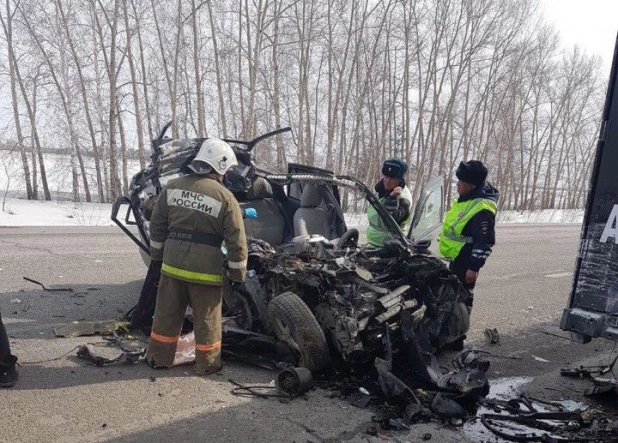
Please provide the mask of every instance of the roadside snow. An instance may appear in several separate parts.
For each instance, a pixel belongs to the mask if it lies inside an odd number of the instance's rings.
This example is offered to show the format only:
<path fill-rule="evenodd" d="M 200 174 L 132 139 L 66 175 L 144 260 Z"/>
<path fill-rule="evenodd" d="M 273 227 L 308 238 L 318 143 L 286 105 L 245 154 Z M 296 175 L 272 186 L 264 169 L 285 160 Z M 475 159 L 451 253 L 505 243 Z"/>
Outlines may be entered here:
<path fill-rule="evenodd" d="M 7 198 L 5 208 L 2 212 L 0 199 L 0 226 L 115 226 L 110 217 L 112 204 L 86 203 L 75 203 L 67 201 L 31 201 L 15 198 Z M 498 223 L 581 223 L 583 218 L 583 210 L 545 210 L 543 211 L 503 211 L 498 214 Z M 366 214 L 350 213 L 345 214 L 346 223 L 349 227 L 366 228 L 367 224 Z"/>
<path fill-rule="evenodd" d="M 0 226 L 107 226 L 115 225 L 110 218 L 112 205 L 95 203 L 76 203 L 65 201 L 31 201 L 13 198 L 7 198 L 4 211 L 0 211 Z"/>
<path fill-rule="evenodd" d="M 582 209 L 576 209 L 572 210 L 550 210 L 528 211 L 502 211 L 497 214 L 497 221 L 500 223 L 530 223 L 534 224 L 545 223 L 556 223 L 561 224 L 565 223 L 576 224 L 581 224 L 583 220 L 584 210 Z"/>

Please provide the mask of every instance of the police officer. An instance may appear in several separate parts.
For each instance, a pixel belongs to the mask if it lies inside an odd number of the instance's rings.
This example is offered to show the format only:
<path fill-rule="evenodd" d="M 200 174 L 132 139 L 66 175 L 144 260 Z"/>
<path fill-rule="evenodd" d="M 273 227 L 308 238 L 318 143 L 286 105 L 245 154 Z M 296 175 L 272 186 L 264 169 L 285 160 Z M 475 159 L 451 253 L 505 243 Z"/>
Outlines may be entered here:
<path fill-rule="evenodd" d="M 199 376 L 217 372 L 221 367 L 221 316 L 223 272 L 223 254 L 221 248 L 223 240 L 227 249 L 228 273 L 233 289 L 239 289 L 245 277 L 248 251 L 241 209 L 231 192 L 223 186 L 225 174 L 229 168 L 237 164 L 237 160 L 231 147 L 222 140 L 210 138 L 203 142 L 195 158 L 189 166 L 191 174 L 170 181 L 163 190 L 154 208 L 150 224 L 151 234 L 151 253 L 153 260 L 162 260 L 161 275 L 151 335 L 146 360 L 153 368 L 167 368 L 172 365 L 186 309 L 189 303 L 193 309 L 196 355 L 195 371 Z"/>
<path fill-rule="evenodd" d="M 404 161 L 396 158 L 385 160 L 382 167 L 382 179 L 375 185 L 374 189 L 380 201 L 386 208 L 405 235 L 410 225 L 412 216 L 411 209 L 412 197 L 405 181 L 405 177 L 408 167 Z M 366 235 L 368 243 L 374 246 L 383 246 L 385 239 L 392 235 L 373 206 L 369 206 L 368 211 L 368 218 L 369 224 Z"/>
<path fill-rule="evenodd" d="M 481 161 L 475 160 L 461 162 L 456 172 L 458 196 L 445 218 L 440 236 L 440 253 L 450 261 L 450 269 L 459 279 L 466 288 L 470 291 L 474 288 L 479 271 L 491 253 L 495 240 L 495 233 L 494 229 L 499 191 L 486 181 L 488 170 Z M 472 308 L 472 291 L 467 306 Z"/>

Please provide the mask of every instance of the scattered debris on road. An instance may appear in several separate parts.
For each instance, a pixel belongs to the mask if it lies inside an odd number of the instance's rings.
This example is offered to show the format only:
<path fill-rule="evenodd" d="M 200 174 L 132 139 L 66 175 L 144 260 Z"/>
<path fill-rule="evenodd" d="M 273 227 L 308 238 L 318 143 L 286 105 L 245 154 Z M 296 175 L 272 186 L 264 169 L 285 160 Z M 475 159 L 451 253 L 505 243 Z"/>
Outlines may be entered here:
<path fill-rule="evenodd" d="M 500 342 L 500 339 L 499 334 L 497 328 L 489 329 L 491 328 L 487 328 L 484 330 L 484 334 L 488 343 L 491 344 L 496 344 Z"/>
<path fill-rule="evenodd" d="M 111 320 L 107 321 L 74 321 L 59 327 L 54 328 L 54 332 L 57 337 L 74 337 L 96 335 L 109 335 L 113 334 L 117 331 L 129 332 L 129 322 L 122 320 Z"/>
<path fill-rule="evenodd" d="M 593 382 L 593 386 L 585 389 L 584 396 L 600 396 L 613 395 L 618 396 L 618 381 L 615 377 L 613 371 L 614 367 L 618 361 L 618 355 L 608 365 L 587 366 L 580 366 L 576 368 L 562 368 L 559 373 L 563 376 L 581 379 L 587 379 Z M 612 374 L 613 378 L 607 378 L 601 377 L 607 374 Z"/>
<path fill-rule="evenodd" d="M 560 402 L 546 402 L 520 395 L 519 397 L 506 400 L 487 399 L 483 401 L 483 405 L 493 412 L 484 412 L 479 415 L 481 421 L 486 428 L 496 435 L 510 441 L 537 442 L 609 441 L 614 441 L 618 436 L 618 421 L 607 414 L 594 410 L 590 410 L 583 404 L 567 400 Z"/>
<path fill-rule="evenodd" d="M 144 357 L 146 350 L 146 344 L 138 340 L 122 338 L 123 337 L 116 336 L 100 343 L 91 343 L 78 347 L 77 357 L 89 361 L 96 366 L 104 366 L 120 362 L 124 362 L 134 364 Z"/>
<path fill-rule="evenodd" d="M 597 375 L 604 375 L 612 372 L 615 365 L 618 360 L 618 356 L 616 356 L 611 363 L 606 365 L 588 366 L 580 366 L 576 368 L 565 368 L 560 370 L 560 374 L 564 376 L 570 377 L 574 377 L 582 379 L 585 378 L 589 378 L 593 379 Z"/>
<path fill-rule="evenodd" d="M 290 368 L 294 371 L 294 375 L 290 372 L 277 375 L 278 380 L 281 376 L 284 380 L 280 382 L 277 380 L 275 384 L 259 385 L 244 385 L 231 379 L 227 380 L 236 387 L 231 390 L 230 393 L 241 397 L 256 397 L 264 399 L 271 398 L 285 399 L 289 400 L 293 398 L 303 395 L 313 387 L 313 379 L 310 372 L 305 368 Z M 289 371 L 289 369 L 285 369 L 280 372 Z M 300 376 L 295 372 L 298 370 L 301 375 Z M 301 377 L 296 380 L 297 376 Z"/>
<path fill-rule="evenodd" d="M 479 406 L 474 416 L 468 415 L 462 434 L 473 441 L 495 441 L 487 439 L 487 429 L 496 436 L 498 441 L 537 442 L 603 442 L 618 441 L 618 421 L 615 414 L 602 412 L 588 406 L 581 402 L 570 400 L 549 401 L 523 394 L 520 387 L 533 381 L 530 377 L 516 377 L 493 380 L 491 394 L 479 401 Z"/>
<path fill-rule="evenodd" d="M 313 377 L 311 373 L 308 369 L 301 367 L 292 367 L 281 370 L 277 376 L 275 386 L 279 391 L 288 395 L 291 397 L 295 397 L 301 395 L 313 388 Z"/>
<path fill-rule="evenodd" d="M 73 292 L 75 291 L 71 288 L 49 288 L 40 282 L 29 278 L 24 276 L 23 279 L 30 282 L 34 283 L 42 287 L 44 291 L 51 292 Z"/>

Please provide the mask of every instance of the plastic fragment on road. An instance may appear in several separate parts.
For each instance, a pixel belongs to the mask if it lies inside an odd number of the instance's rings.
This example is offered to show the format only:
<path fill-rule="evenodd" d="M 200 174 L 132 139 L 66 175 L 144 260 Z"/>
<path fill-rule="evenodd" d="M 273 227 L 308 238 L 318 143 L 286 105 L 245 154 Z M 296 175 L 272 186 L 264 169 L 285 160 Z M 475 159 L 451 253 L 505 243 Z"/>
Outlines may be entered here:
<path fill-rule="evenodd" d="M 74 337 L 94 335 L 110 335 L 117 331 L 129 332 L 129 321 L 122 321 L 110 320 L 108 321 L 76 321 L 54 328 L 54 332 L 57 337 Z"/>
<path fill-rule="evenodd" d="M 536 356 L 534 355 L 530 355 L 535 359 L 533 360 L 545 363 L 549 363 L 550 361 L 541 357 Z"/>
<path fill-rule="evenodd" d="M 181 336 L 177 344 L 175 356 L 173 361 L 172 366 L 177 366 L 192 363 L 195 361 L 195 336 L 193 331 Z"/>

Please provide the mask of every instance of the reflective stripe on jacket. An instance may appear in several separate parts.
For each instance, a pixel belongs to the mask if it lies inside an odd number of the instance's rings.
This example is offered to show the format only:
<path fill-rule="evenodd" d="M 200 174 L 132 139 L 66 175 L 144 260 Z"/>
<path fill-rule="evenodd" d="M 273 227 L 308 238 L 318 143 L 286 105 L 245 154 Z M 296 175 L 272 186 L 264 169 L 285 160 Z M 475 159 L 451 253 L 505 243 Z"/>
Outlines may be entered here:
<path fill-rule="evenodd" d="M 376 246 L 383 246 L 384 240 L 392 235 L 375 209 L 370 205 L 367 212 L 369 224 L 366 235 L 367 243 Z M 410 191 L 405 185 L 397 198 L 400 199 L 404 199 L 408 201 L 410 208 L 412 208 L 412 197 Z M 408 216 L 399 226 L 404 235 L 406 235 L 412 220 L 412 212 L 410 209 L 410 213 Z M 380 198 L 379 201 L 384 205 L 386 198 Z"/>
<path fill-rule="evenodd" d="M 439 245 L 440 253 L 448 259 L 453 260 L 458 256 L 462 248 L 468 243 L 472 243 L 474 238 L 462 236 L 462 232 L 467 223 L 477 214 L 484 210 L 488 210 L 495 216 L 497 209 L 496 202 L 485 198 L 477 198 L 461 202 L 457 199 L 447 214 L 445 218 L 439 240 Z"/>
<path fill-rule="evenodd" d="M 223 283 L 223 255 L 220 244 L 225 241 L 228 259 L 228 270 L 231 281 L 244 281 L 246 270 L 248 251 L 241 210 L 233 194 L 217 181 L 214 175 L 203 175 L 191 174 L 170 181 L 162 191 L 153 211 L 150 225 L 151 247 L 154 251 L 153 259 L 163 260 L 161 272 L 170 277 L 194 283 L 219 286 Z"/>

